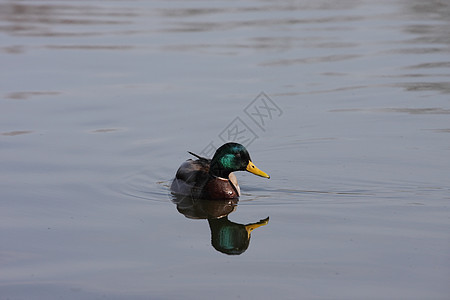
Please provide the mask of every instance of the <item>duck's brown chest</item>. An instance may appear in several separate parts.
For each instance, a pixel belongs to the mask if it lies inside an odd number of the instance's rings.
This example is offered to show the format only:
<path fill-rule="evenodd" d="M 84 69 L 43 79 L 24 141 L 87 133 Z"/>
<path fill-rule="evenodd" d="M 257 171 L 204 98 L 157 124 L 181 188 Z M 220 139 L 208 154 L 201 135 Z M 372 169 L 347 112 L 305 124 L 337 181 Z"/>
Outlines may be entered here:
<path fill-rule="evenodd" d="M 234 187 L 230 181 L 225 179 L 219 178 L 214 178 L 207 183 L 205 187 L 205 197 L 209 199 L 232 199 L 237 198 L 239 197 L 238 190 Z"/>

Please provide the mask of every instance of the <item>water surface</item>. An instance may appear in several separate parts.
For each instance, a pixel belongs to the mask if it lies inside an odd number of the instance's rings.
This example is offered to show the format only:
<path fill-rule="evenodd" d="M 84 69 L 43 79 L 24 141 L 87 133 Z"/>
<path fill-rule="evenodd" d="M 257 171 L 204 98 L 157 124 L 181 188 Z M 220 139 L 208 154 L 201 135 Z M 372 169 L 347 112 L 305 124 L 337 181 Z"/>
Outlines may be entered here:
<path fill-rule="evenodd" d="M 317 299 L 445 299 L 449 296 L 450 256 L 449 154 L 450 148 L 450 5 L 444 1 L 290 1 L 273 3 L 266 1 L 0 1 L 0 254 L 0 299 L 204 299 L 208 298 Z M 247 250 L 239 255 L 226 255 L 212 247 L 212 224 L 203 217 L 196 219 L 174 203 L 168 188 L 178 166 L 191 156 L 185 151 L 205 152 L 234 137 L 246 145 L 256 165 L 271 175 L 270 181 L 242 172 L 237 174 L 244 195 L 228 216 L 229 224 L 252 224 L 269 217 L 268 224 L 253 230 Z M 260 96 L 276 109 L 270 117 L 259 118 L 252 113 L 257 106 L 266 114 Z M 244 137 L 230 134 L 245 129 Z"/>

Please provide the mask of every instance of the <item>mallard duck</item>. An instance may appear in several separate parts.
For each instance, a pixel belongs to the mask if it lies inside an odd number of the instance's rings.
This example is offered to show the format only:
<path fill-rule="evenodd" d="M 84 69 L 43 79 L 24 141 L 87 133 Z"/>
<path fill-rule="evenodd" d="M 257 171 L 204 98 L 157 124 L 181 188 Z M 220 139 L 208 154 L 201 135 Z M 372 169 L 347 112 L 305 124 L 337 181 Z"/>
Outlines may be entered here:
<path fill-rule="evenodd" d="M 226 143 L 217 149 L 212 159 L 205 158 L 191 152 L 188 152 L 198 158 L 197 160 L 190 159 L 183 163 L 178 170 L 171 186 L 172 193 L 180 195 L 188 195 L 197 198 L 214 200 L 237 199 L 240 195 L 240 189 L 235 176 L 232 172 L 237 171 L 246 171 L 265 178 L 271 177 L 256 167 L 251 160 L 248 151 L 243 145 L 236 143 Z"/>

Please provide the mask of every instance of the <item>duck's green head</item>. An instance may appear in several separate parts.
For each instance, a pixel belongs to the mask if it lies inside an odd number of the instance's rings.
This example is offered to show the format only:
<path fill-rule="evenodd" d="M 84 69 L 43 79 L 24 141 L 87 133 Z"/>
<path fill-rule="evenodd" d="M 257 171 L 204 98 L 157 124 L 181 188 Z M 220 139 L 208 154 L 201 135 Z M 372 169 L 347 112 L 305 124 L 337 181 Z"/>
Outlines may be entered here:
<path fill-rule="evenodd" d="M 247 150 L 243 145 L 236 143 L 227 143 L 218 148 L 211 161 L 210 172 L 213 175 L 218 176 L 224 178 L 228 178 L 229 173 L 236 171 L 247 171 L 256 175 L 267 178 L 270 178 L 270 176 L 256 167 L 251 160 L 249 154 Z"/>

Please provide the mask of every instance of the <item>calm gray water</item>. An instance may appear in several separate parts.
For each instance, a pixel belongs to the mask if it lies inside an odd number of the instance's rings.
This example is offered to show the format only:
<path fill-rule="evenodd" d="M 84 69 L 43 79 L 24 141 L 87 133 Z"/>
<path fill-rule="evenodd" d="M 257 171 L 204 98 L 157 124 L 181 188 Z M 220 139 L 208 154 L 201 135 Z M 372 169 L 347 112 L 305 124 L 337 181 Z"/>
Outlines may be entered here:
<path fill-rule="evenodd" d="M 249 1 L 14 1 L 0 0 L 0 299 L 423 299 L 448 299 L 450 292 L 450 7 L 449 1 Z M 226 255 L 212 247 L 212 234 L 219 225 L 191 212 L 193 207 L 176 205 L 167 188 L 179 165 L 191 156 L 185 151 L 208 153 L 226 140 L 236 140 L 246 145 L 256 165 L 271 175 L 269 180 L 241 172 L 237 174 L 244 195 L 226 221 L 237 228 L 270 217 L 268 224 L 253 230 L 247 250 L 240 255 Z"/>

